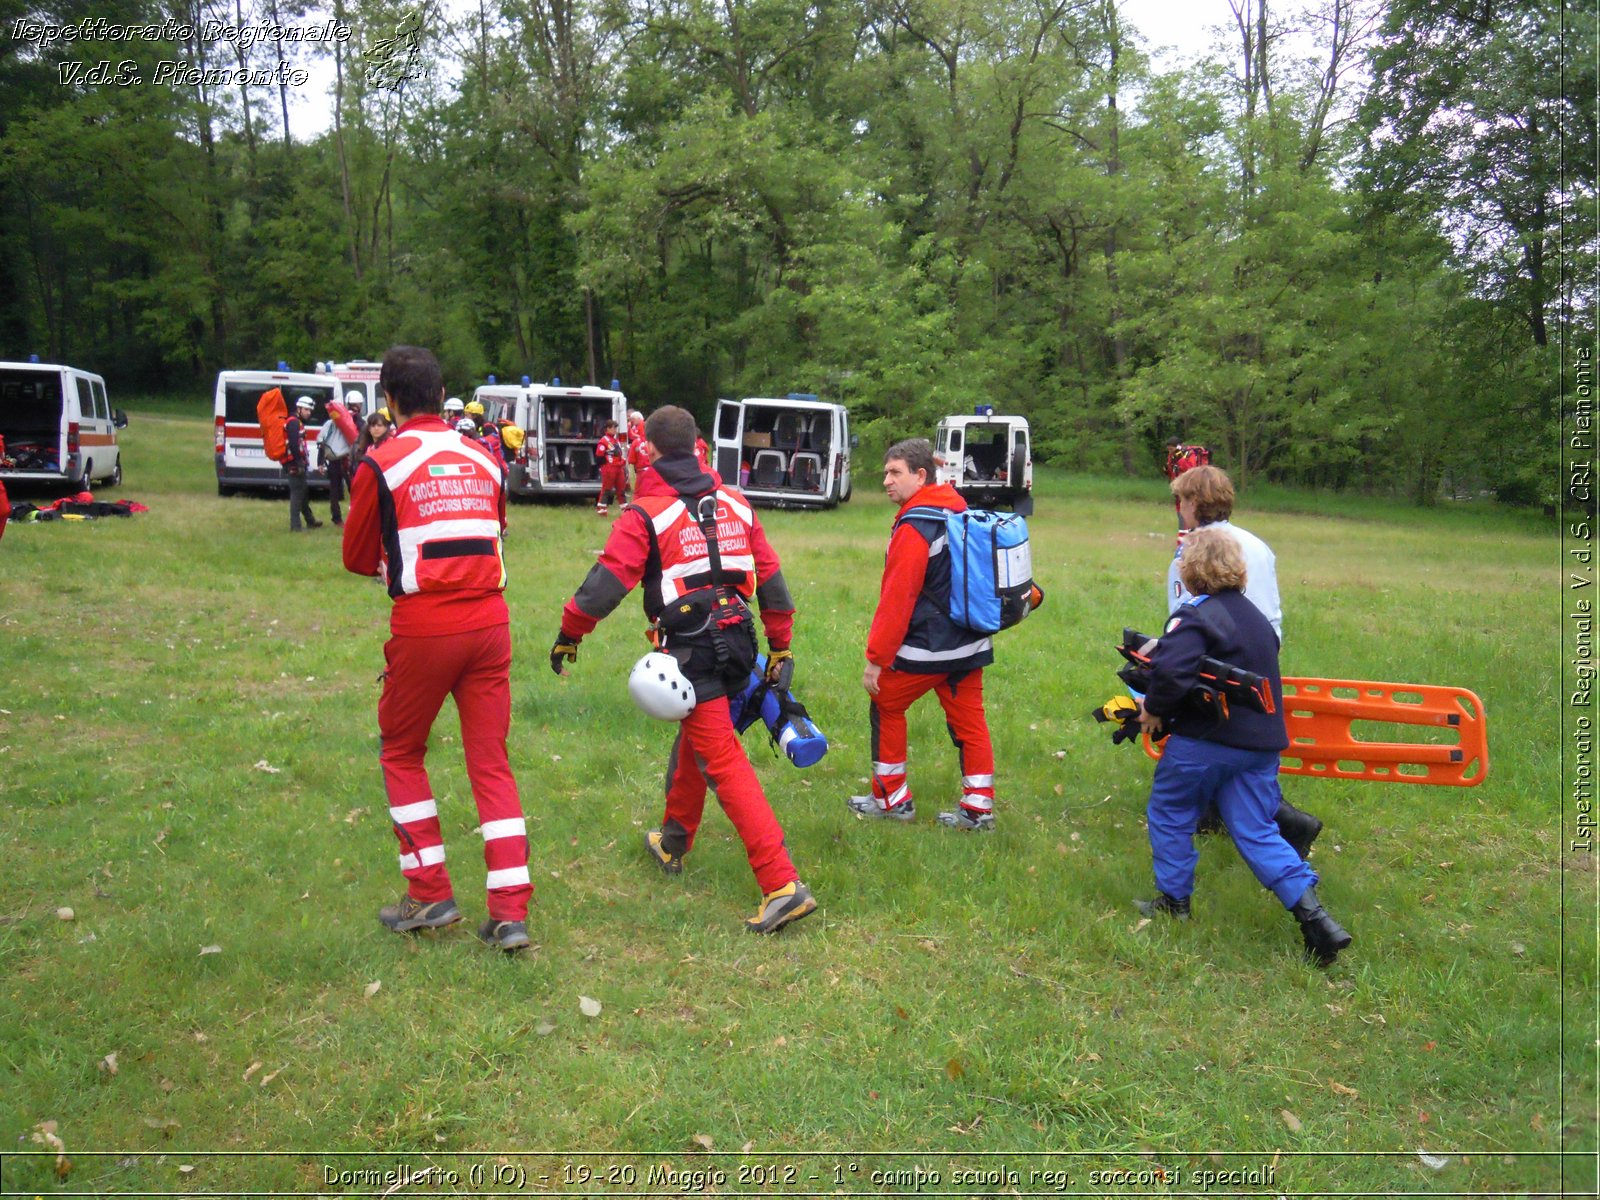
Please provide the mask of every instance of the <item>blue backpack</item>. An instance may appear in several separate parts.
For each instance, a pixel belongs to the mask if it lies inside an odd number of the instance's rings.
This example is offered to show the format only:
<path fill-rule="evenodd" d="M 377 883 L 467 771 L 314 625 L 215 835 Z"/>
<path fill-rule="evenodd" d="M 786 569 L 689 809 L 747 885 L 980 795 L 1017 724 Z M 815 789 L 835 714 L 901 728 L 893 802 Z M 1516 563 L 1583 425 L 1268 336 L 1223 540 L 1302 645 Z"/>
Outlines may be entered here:
<path fill-rule="evenodd" d="M 974 509 L 959 512 L 928 506 L 910 508 L 900 519 L 918 518 L 937 521 L 943 524 L 950 563 L 950 598 L 948 615 L 955 624 L 982 634 L 993 634 L 1019 623 L 1042 601 L 1042 591 L 1033 583 L 1029 537 L 1025 518 L 1016 514 Z"/>

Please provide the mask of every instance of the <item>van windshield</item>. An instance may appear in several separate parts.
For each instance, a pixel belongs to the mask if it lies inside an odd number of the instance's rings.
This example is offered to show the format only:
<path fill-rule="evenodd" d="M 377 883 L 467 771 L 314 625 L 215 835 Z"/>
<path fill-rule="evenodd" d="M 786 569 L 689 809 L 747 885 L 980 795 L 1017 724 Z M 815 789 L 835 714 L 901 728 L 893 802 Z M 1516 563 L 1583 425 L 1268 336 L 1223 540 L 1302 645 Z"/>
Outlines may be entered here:
<path fill-rule="evenodd" d="M 303 395 L 309 395 L 317 403 L 309 425 L 319 426 L 327 420 L 327 402 L 338 397 L 338 387 L 328 385 L 320 385 L 229 382 L 225 386 L 225 418 L 227 422 L 239 424 L 258 424 L 256 407 L 260 397 L 274 386 L 282 388 L 286 407 L 290 415 L 294 415 L 296 401 Z"/>
<path fill-rule="evenodd" d="M 0 370 L 0 432 L 8 441 L 33 436 L 46 436 L 53 440 L 59 435 L 63 408 L 60 372 L 11 368 Z"/>

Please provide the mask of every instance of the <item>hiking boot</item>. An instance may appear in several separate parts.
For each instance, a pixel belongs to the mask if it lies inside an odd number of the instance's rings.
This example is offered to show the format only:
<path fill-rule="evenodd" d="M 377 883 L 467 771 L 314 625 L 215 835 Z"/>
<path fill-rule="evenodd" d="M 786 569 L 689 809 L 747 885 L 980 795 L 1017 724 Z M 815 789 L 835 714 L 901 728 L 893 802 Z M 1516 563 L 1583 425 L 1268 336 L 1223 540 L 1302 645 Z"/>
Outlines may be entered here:
<path fill-rule="evenodd" d="M 430 929 L 442 928 L 460 921 L 462 916 L 453 899 L 449 898 L 432 902 L 420 902 L 407 895 L 396 904 L 382 907 L 378 915 L 379 922 L 394 932 L 407 932 L 425 928 Z"/>
<path fill-rule="evenodd" d="M 884 808 L 875 796 L 868 795 L 854 795 L 847 798 L 847 807 L 856 814 L 871 818 L 885 818 L 904 822 L 913 820 L 915 816 L 914 800 L 908 799 L 890 808 Z"/>
<path fill-rule="evenodd" d="M 1333 964 L 1339 953 L 1353 942 L 1353 937 L 1323 909 L 1313 887 L 1308 887 L 1290 911 L 1299 923 L 1307 954 L 1319 967 L 1327 967 Z"/>
<path fill-rule="evenodd" d="M 992 832 L 996 826 L 993 812 L 982 812 L 959 807 L 955 810 L 939 812 L 936 816 L 937 823 L 946 827 L 975 832 Z"/>
<path fill-rule="evenodd" d="M 529 948 L 530 941 L 524 921 L 497 920 L 491 917 L 485 920 L 477 930 L 477 937 L 488 945 L 507 953 L 513 953 Z"/>
<path fill-rule="evenodd" d="M 1323 828 L 1323 824 L 1317 817 L 1296 808 L 1287 801 L 1280 801 L 1275 820 L 1279 833 L 1303 861 L 1308 859 L 1311 846 Z"/>
<path fill-rule="evenodd" d="M 775 891 L 764 895 L 761 907 L 757 914 L 746 921 L 746 930 L 753 933 L 774 933 L 790 923 L 806 916 L 816 910 L 817 903 L 807 887 L 802 882 L 794 881 Z"/>
<path fill-rule="evenodd" d="M 683 869 L 683 856 L 670 854 L 663 846 L 663 832 L 658 829 L 646 831 L 644 839 L 647 850 L 659 865 L 664 873 L 670 875 L 680 875 Z"/>
<path fill-rule="evenodd" d="M 323 527 L 324 522 L 317 520 L 309 520 L 307 523 L 308 528 L 314 530 Z"/>
<path fill-rule="evenodd" d="M 1191 915 L 1190 898 L 1178 899 L 1158 890 L 1157 896 L 1149 900 L 1136 900 L 1135 904 L 1141 914 L 1148 918 L 1153 918 L 1158 915 L 1168 915 L 1177 920 L 1189 920 Z"/>

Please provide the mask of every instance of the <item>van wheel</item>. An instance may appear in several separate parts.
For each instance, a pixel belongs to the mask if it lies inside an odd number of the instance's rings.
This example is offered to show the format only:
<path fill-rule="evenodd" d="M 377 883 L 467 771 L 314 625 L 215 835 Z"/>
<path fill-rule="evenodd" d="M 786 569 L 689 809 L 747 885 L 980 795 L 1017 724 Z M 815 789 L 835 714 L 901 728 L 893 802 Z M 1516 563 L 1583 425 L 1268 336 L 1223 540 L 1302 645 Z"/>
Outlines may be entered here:
<path fill-rule="evenodd" d="M 79 482 L 78 491 L 92 491 L 93 487 L 93 474 L 92 476 L 93 465 L 92 460 L 85 462 L 84 468 Z"/>
<path fill-rule="evenodd" d="M 217 488 L 218 497 L 230 497 L 236 494 L 236 488 L 224 484 L 219 481 Z"/>
<path fill-rule="evenodd" d="M 123 482 L 123 472 L 119 454 L 110 481 L 110 485 L 114 487 L 121 487 Z"/>

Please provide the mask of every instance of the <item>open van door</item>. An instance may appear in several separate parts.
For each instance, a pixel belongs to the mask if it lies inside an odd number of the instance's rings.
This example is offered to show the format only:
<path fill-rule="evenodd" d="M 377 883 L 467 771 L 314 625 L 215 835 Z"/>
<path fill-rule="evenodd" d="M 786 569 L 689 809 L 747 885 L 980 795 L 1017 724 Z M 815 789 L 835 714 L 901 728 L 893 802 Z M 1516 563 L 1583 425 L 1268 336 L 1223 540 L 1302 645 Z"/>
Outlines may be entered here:
<path fill-rule="evenodd" d="M 834 415 L 834 468 L 835 476 L 832 482 L 832 492 L 838 503 L 848 501 L 852 491 L 851 462 L 851 442 L 847 412 L 841 404 Z"/>
<path fill-rule="evenodd" d="M 713 433 L 713 467 L 724 482 L 740 488 L 748 485 L 748 474 L 741 471 L 744 408 L 741 402 L 723 399 L 718 402 Z"/>

